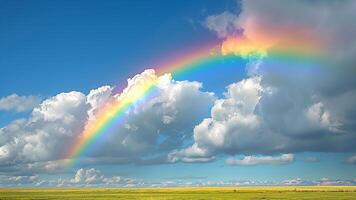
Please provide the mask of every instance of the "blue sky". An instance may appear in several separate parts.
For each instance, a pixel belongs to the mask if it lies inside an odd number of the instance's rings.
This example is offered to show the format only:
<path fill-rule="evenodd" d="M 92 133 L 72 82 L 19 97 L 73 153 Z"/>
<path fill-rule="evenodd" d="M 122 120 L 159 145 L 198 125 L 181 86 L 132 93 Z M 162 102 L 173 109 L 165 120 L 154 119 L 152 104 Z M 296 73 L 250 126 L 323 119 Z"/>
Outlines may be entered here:
<path fill-rule="evenodd" d="M 183 52 L 204 43 L 217 40 L 215 36 L 207 31 L 202 25 L 206 16 L 226 9 L 239 11 L 234 1 L 219 2 L 215 1 L 197 1 L 193 4 L 186 2 L 175 2 L 157 1 L 153 2 L 119 1 L 96 2 L 78 1 L 51 2 L 43 1 L 28 2 L 20 1 L 3 1 L 1 8 L 1 29 L 6 31 L 1 32 L 0 62 L 2 74 L 8 74 L 0 79 L 0 96 L 7 96 L 13 93 L 24 95 L 37 95 L 48 97 L 63 92 L 75 90 L 87 93 L 92 89 L 106 84 L 124 87 L 127 78 L 131 77 L 149 67 L 153 67 L 165 59 L 172 57 L 178 52 Z M 13 113 L 0 113 L 0 125 L 9 122 L 9 117 L 13 120 Z M 232 78 L 229 82 L 224 81 L 215 88 L 219 92 L 223 91 L 225 85 L 234 81 Z M 212 79 L 194 73 L 191 78 L 206 78 L 206 82 Z M 214 83 L 206 83 L 214 87 Z M 65 82 L 62 77 L 66 77 Z"/>
<path fill-rule="evenodd" d="M 319 38 L 339 35 L 335 38 L 353 38 L 353 31 L 347 21 L 331 27 L 324 23 L 326 17 L 337 24 L 340 18 L 352 19 L 354 14 L 345 7 L 335 11 L 333 3 L 322 2 L 310 5 L 305 2 L 294 2 L 290 5 L 276 1 L 264 7 L 251 2 L 205 0 L 189 1 L 40 1 L 0 1 L 0 128 L 0 174 L 3 178 L 0 186 L 32 185 L 43 182 L 37 186 L 102 186 L 123 186 L 130 181 L 108 183 L 108 179 L 117 176 L 135 179 L 134 184 L 148 186 L 152 183 L 173 182 L 201 182 L 238 181 L 246 180 L 279 182 L 299 178 L 305 180 L 296 184 L 316 184 L 306 181 L 317 180 L 318 184 L 340 180 L 347 184 L 356 184 L 355 165 L 356 161 L 354 144 L 356 123 L 354 105 L 356 85 L 352 75 L 355 68 L 349 65 L 352 61 L 352 46 L 337 39 L 328 45 L 326 52 L 330 66 L 313 71 L 306 65 L 293 67 L 293 61 L 276 64 L 265 62 L 259 65 L 249 59 L 239 58 L 234 63 L 221 63 L 212 70 L 203 70 L 176 78 L 176 82 L 171 80 L 168 90 L 162 89 L 159 100 L 170 107 L 156 108 L 128 117 L 127 125 L 138 126 L 138 137 L 144 138 L 135 140 L 122 128 L 110 132 L 111 141 L 104 141 L 96 147 L 99 151 L 87 156 L 91 161 L 80 163 L 69 168 L 58 164 L 62 158 L 56 154 L 57 146 L 67 148 L 70 141 L 75 139 L 75 130 L 84 126 L 89 114 L 102 106 L 89 103 L 89 92 L 95 90 L 97 102 L 106 101 L 105 92 L 112 98 L 126 86 L 127 79 L 136 75 L 143 79 L 147 75 L 141 74 L 145 69 L 154 68 L 159 63 L 207 43 L 222 44 L 230 37 L 242 37 L 254 41 L 251 29 L 245 22 L 250 19 L 269 37 L 283 38 L 284 25 L 310 27 L 312 33 Z M 313 20 L 305 22 L 299 15 L 309 6 L 324 6 L 327 16 L 319 13 L 305 14 Z M 173 156 L 175 160 L 161 160 L 154 164 L 139 164 L 140 158 Z M 228 131 L 221 133 L 225 139 L 222 145 L 215 143 L 219 138 L 211 127 L 222 125 Z M 163 138 L 180 141 L 180 137 L 189 138 L 180 143 L 176 142 L 169 147 L 157 147 Z M 133 141 L 129 149 L 120 146 L 122 131 Z M 168 124 L 154 121 L 162 111 L 174 120 Z M 237 116 L 240 121 L 252 119 L 251 126 L 234 122 L 229 113 Z M 180 87 L 184 90 L 172 94 L 177 101 L 166 100 L 166 94 Z M 185 104 L 196 105 L 191 117 Z M 240 164 L 248 156 L 252 156 L 252 164 Z M 139 135 L 151 132 L 157 134 L 164 132 L 165 136 Z M 202 121 L 207 118 L 211 119 L 211 125 L 205 127 Z M 191 154 L 187 151 L 195 145 L 200 147 Z M 234 159 L 238 164 L 228 164 L 227 159 Z M 194 81 L 202 82 L 203 87 L 199 88 Z M 107 157 L 124 161 L 106 161 Z M 149 125 L 139 124 L 143 120 L 148 120 Z M 148 148 L 139 152 L 140 144 Z M 218 98 L 224 103 L 218 108 Z M 86 181 L 91 175 L 96 181 Z M 18 182 L 10 177 L 21 177 Z M 107 89 L 98 90 L 105 85 L 109 85 Z M 195 130 L 198 125 L 205 131 Z M 276 16 L 281 19 L 278 23 L 274 20 Z M 214 116 L 215 110 L 222 119 Z M 90 105 L 93 111 L 84 106 Z M 199 162 L 201 158 L 208 162 Z M 103 174 L 107 179 L 100 178 Z M 29 139 L 29 135 L 36 139 Z"/>
<path fill-rule="evenodd" d="M 2 1 L 1 16 L 2 16 L 1 29 L 6 31 L 1 31 L 1 60 L 2 70 L 10 75 L 1 79 L 1 91 L 2 96 L 10 94 L 14 91 L 28 95 L 37 93 L 45 95 L 52 95 L 63 91 L 76 90 L 87 92 L 91 89 L 106 84 L 121 85 L 126 79 L 159 62 L 162 57 L 169 57 L 178 51 L 182 52 L 206 41 L 216 40 L 215 36 L 204 29 L 201 24 L 206 16 L 226 9 L 237 10 L 237 5 L 232 1 L 221 2 L 213 1 L 196 1 L 193 5 L 186 2 L 177 2 L 155 1 L 151 2 L 127 1 L 109 1 L 100 3 L 96 2 L 78 1 L 51 2 L 43 1 L 28 2 L 20 1 Z M 18 79 L 16 85 L 12 84 L 15 75 Z M 67 81 L 62 81 L 62 76 L 67 76 Z"/>

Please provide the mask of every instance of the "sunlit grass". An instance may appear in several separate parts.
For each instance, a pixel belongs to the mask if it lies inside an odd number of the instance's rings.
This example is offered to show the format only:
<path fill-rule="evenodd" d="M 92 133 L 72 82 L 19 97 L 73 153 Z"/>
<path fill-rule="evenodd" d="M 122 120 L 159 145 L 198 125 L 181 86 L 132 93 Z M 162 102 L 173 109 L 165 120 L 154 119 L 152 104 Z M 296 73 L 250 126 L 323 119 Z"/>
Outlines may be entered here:
<path fill-rule="evenodd" d="M 302 187 L 290 187 L 200 187 L 178 188 L 149 188 L 131 189 L 109 188 L 94 188 L 72 189 L 4 189 L 0 189 L 0 199 L 85 199 L 166 199 L 243 199 L 299 199 L 356 199 L 356 186 L 324 186 Z"/>

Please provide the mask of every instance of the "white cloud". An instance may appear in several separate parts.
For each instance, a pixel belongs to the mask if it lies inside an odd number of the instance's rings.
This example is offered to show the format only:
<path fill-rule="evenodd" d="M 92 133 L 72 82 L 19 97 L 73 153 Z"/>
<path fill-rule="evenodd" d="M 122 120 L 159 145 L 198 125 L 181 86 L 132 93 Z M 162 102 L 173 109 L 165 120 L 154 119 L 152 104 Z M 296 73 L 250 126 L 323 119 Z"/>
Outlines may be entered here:
<path fill-rule="evenodd" d="M 209 162 L 214 160 L 215 158 L 215 156 L 211 155 L 211 154 L 208 149 L 204 148 L 200 148 L 196 143 L 191 146 L 185 149 L 178 150 L 174 150 L 168 154 L 168 159 L 167 157 L 168 162 L 172 163 L 181 162 L 189 163 L 200 162 Z"/>
<path fill-rule="evenodd" d="M 4 182 L 8 186 L 17 186 L 21 187 L 22 186 L 26 186 L 28 184 L 36 186 L 38 186 L 42 183 L 40 183 L 40 179 L 38 175 L 33 175 L 29 176 L 15 176 L 1 177 L 5 179 Z"/>
<path fill-rule="evenodd" d="M 52 176 L 46 177 L 42 177 L 38 175 L 20 176 L 0 175 L 1 182 L 2 186 L 9 187 L 142 187 L 144 184 L 143 180 L 139 179 L 134 179 L 126 177 L 120 176 L 109 176 L 104 174 L 99 170 L 92 168 L 87 169 L 85 168 L 80 168 L 75 173 L 72 178 L 60 178 L 58 179 Z"/>
<path fill-rule="evenodd" d="M 153 154 L 154 159 L 161 154 L 166 154 L 171 150 L 180 146 L 189 136 L 191 130 L 201 117 L 208 114 L 209 109 L 213 103 L 214 97 L 212 93 L 204 92 L 200 91 L 202 87 L 201 83 L 184 81 L 173 81 L 169 74 L 157 77 L 153 70 L 146 70 L 146 71 L 128 80 L 128 87 L 120 94 L 115 96 L 116 99 L 124 98 L 130 94 L 147 81 L 158 81 L 157 87 L 152 98 L 146 99 L 144 104 L 135 106 L 126 112 L 124 124 L 116 126 L 108 136 L 107 144 L 105 144 L 106 148 L 99 150 L 98 154 L 110 156 L 122 156 L 140 158 L 145 159 L 145 155 Z"/>
<path fill-rule="evenodd" d="M 88 169 L 86 170 L 82 168 L 75 173 L 74 179 L 71 179 L 71 182 L 76 183 L 92 183 L 101 182 L 104 178 L 104 177 L 101 173 L 101 172 L 93 168 Z"/>
<path fill-rule="evenodd" d="M 31 110 L 41 102 L 41 98 L 37 96 L 18 96 L 17 94 L 13 94 L 6 97 L 1 98 L 0 101 L 0 110 L 4 110 L 8 111 L 13 110 L 17 112 L 31 111 L 29 110 Z"/>
<path fill-rule="evenodd" d="M 240 159 L 230 158 L 226 160 L 226 164 L 229 165 L 233 166 L 237 165 L 244 166 L 266 165 L 266 164 L 271 165 L 281 165 L 288 164 L 294 161 L 294 154 L 283 154 L 283 155 L 272 157 L 274 156 L 246 156 L 242 159 Z"/>
<path fill-rule="evenodd" d="M 260 85 L 261 77 L 252 77 L 230 85 L 224 99 L 216 100 L 211 110 L 211 118 L 206 118 L 194 128 L 194 144 L 186 149 L 178 151 L 173 151 L 170 155 L 172 160 L 186 160 L 193 161 L 193 158 L 199 158 L 198 161 L 209 158 L 208 160 L 212 159 L 216 153 L 223 151 L 230 152 L 232 151 L 237 152 L 246 148 L 256 147 L 253 144 L 260 125 L 260 118 L 254 113 L 261 96 L 263 89 Z"/>
<path fill-rule="evenodd" d="M 259 127 L 260 121 L 258 117 L 254 113 L 256 106 L 260 99 L 263 90 L 260 84 L 260 77 L 252 77 L 230 85 L 224 99 L 220 99 L 215 102 L 213 107 L 211 110 L 211 118 L 203 120 L 201 124 L 197 125 L 194 130 L 194 140 L 203 142 L 202 146 L 211 145 L 220 148 L 230 148 L 225 144 L 229 143 L 230 137 L 238 137 L 246 132 L 252 131 Z M 236 146 L 232 142 L 229 146 Z"/>
<path fill-rule="evenodd" d="M 221 14 L 209 16 L 205 21 L 204 25 L 210 30 L 215 32 L 220 38 L 225 38 L 234 34 L 238 32 L 240 28 L 238 22 L 238 16 L 234 14 L 227 11 L 226 11 L 222 13 Z"/>
<path fill-rule="evenodd" d="M 96 89 L 91 90 L 87 96 L 87 103 L 91 106 L 89 110 L 88 109 L 89 121 L 95 120 L 95 116 L 98 111 L 112 98 L 112 93 L 113 87 L 109 86 L 103 86 Z"/>
<path fill-rule="evenodd" d="M 44 101 L 37 107 L 33 110 L 30 118 L 17 120 L 0 129 L 0 147 L 2 151 L 2 155 L 0 158 L 1 164 L 6 165 L 15 165 L 21 163 L 37 162 L 60 159 L 63 153 L 63 149 L 68 149 L 74 137 L 81 131 L 86 120 L 86 114 L 88 107 L 85 102 L 87 98 L 82 93 L 76 92 L 71 92 L 67 93 L 61 93 Z"/>
<path fill-rule="evenodd" d="M 228 87 L 225 98 L 216 100 L 211 110 L 211 117 L 202 120 L 194 129 L 194 144 L 184 149 L 178 149 L 171 152 L 168 158 L 169 162 L 207 162 L 212 160 L 220 154 L 234 155 L 239 154 L 245 154 L 249 155 L 263 154 L 295 153 L 302 151 L 348 151 L 348 149 L 353 148 L 353 140 L 349 139 L 356 137 L 352 134 L 346 134 L 338 129 L 343 126 L 335 116 L 334 112 L 328 109 L 329 104 L 325 104 L 320 101 L 315 102 L 315 98 L 311 96 L 308 100 L 301 98 L 299 92 L 292 94 L 296 98 L 291 98 L 290 91 L 273 85 L 265 84 L 263 76 L 251 76 Z M 245 157 L 253 162 L 255 157 Z M 288 87 L 285 89 L 292 89 Z"/>
<path fill-rule="evenodd" d="M 8 178 L 9 181 L 17 182 L 19 183 L 30 182 L 30 183 L 38 179 L 38 176 L 34 175 L 35 176 L 13 176 Z"/>
<path fill-rule="evenodd" d="M 73 178 L 69 180 L 63 179 L 60 182 L 60 187 L 115 187 L 140 187 L 143 183 L 144 182 L 140 179 L 135 179 L 119 176 L 110 176 L 104 175 L 101 171 L 94 168 L 87 169 L 83 168 L 79 168 L 81 169 L 78 169 Z"/>
<path fill-rule="evenodd" d="M 147 70 L 128 80 L 128 86 L 122 93 L 112 94 L 113 88 L 109 86 L 104 86 L 90 91 L 88 95 L 76 91 L 65 93 L 61 93 L 45 100 L 33 110 L 29 118 L 16 120 L 0 129 L 0 170 L 12 170 L 22 172 L 54 171 L 63 168 L 66 154 L 65 150 L 70 149 L 74 142 L 79 137 L 89 120 L 95 120 L 97 112 L 104 107 L 107 101 L 118 101 L 126 96 L 137 95 L 135 91 L 148 81 L 158 82 L 155 92 L 150 98 L 146 98 L 143 103 L 134 105 L 125 112 L 123 123 L 118 123 L 106 134 L 107 138 L 100 143 L 101 148 L 84 158 L 84 163 L 109 162 L 123 163 L 148 161 L 153 157 L 156 161 L 160 157 L 167 155 L 172 150 L 179 147 L 188 139 L 195 124 L 199 122 L 201 117 L 208 114 L 210 108 L 215 98 L 213 93 L 201 91 L 203 85 L 197 82 L 181 81 L 174 81 L 169 74 L 157 76 L 154 70 Z M 158 162 L 168 162 L 165 158 Z"/>
<path fill-rule="evenodd" d="M 85 95 L 79 92 L 74 91 L 66 93 L 61 93 L 42 102 L 39 106 L 34 109 L 32 113 L 33 117 L 37 119 L 41 119 L 45 121 L 50 121 L 63 120 L 64 123 L 70 123 L 74 120 L 76 116 L 80 115 L 79 111 L 80 112 L 86 111 L 85 103 L 86 99 Z M 80 110 L 76 110 L 75 108 L 81 108 Z"/>
<path fill-rule="evenodd" d="M 341 132 L 337 129 L 343 124 L 339 123 L 336 119 L 333 119 L 329 111 L 325 109 L 325 107 L 323 103 L 321 102 L 319 102 L 312 105 L 308 108 L 306 112 L 306 116 L 308 119 L 312 124 L 314 126 L 327 129 L 330 131 L 337 132 Z"/>

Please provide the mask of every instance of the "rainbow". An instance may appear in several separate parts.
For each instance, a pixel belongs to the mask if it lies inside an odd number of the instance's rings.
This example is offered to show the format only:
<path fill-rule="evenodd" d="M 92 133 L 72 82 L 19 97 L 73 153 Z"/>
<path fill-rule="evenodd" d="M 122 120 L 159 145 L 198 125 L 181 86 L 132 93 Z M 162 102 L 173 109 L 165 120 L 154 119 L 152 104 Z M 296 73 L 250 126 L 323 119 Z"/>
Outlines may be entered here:
<path fill-rule="evenodd" d="M 298 60 L 307 60 L 311 58 L 319 57 L 320 53 L 318 45 L 311 45 L 307 42 L 298 41 L 295 45 L 279 47 L 267 52 L 267 45 L 262 44 L 257 46 L 250 42 L 239 38 L 230 38 L 225 40 L 218 53 L 215 45 L 209 45 L 179 57 L 172 61 L 166 62 L 160 65 L 161 67 L 155 69 L 157 76 L 169 73 L 174 77 L 186 73 L 191 73 L 207 64 L 216 63 L 226 60 L 231 60 L 244 58 L 248 58 L 252 55 L 259 57 L 272 57 L 278 59 L 289 59 L 294 58 Z M 64 157 L 66 158 L 68 166 L 73 165 L 78 158 L 85 154 L 95 143 L 106 135 L 113 126 L 124 123 L 126 114 L 129 110 L 144 103 L 155 95 L 158 81 L 153 79 L 144 82 L 133 88 L 129 88 L 131 92 L 125 89 L 118 98 L 113 99 L 102 108 L 96 115 L 95 119 L 91 121 L 87 125 L 82 133 L 74 143 Z M 299 48 L 291 48 L 296 46 Z"/>

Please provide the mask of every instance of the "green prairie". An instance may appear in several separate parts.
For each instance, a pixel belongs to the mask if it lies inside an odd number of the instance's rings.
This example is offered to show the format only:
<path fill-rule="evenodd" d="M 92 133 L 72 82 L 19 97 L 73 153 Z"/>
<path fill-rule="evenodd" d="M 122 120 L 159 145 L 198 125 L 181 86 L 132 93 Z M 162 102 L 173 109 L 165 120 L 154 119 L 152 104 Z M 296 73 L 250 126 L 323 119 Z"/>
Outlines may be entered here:
<path fill-rule="evenodd" d="M 76 200 L 83 199 L 87 200 L 96 199 L 106 200 L 115 199 L 163 199 L 167 200 L 172 199 L 237 199 L 245 200 L 288 199 L 309 199 L 332 200 L 341 199 L 345 200 L 352 199 L 356 199 L 356 186 L 313 186 L 309 187 L 210 187 L 172 188 L 150 188 L 132 189 L 110 188 L 95 188 L 73 189 L 16 189 L 18 188 L 8 189 L 4 188 L 0 190 L 0 199 L 22 199 L 26 200 L 31 199 L 40 199 L 44 200 L 59 199 L 63 200 L 70 199 Z"/>

